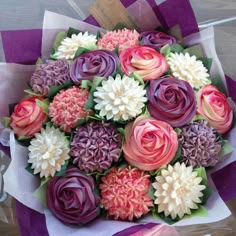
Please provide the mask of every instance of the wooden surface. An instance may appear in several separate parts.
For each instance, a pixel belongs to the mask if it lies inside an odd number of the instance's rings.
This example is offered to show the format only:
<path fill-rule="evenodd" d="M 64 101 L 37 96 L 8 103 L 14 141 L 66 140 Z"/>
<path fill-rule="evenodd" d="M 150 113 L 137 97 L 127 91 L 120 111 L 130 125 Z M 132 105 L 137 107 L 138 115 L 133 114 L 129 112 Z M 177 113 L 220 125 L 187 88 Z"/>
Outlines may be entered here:
<path fill-rule="evenodd" d="M 78 1 L 80 0 L 0 0 L 0 30 L 17 29 L 41 28 L 44 11 L 49 10 L 80 19 L 88 14 L 87 8 L 94 0 Z M 235 65 L 236 53 L 236 21 L 215 27 L 216 49 L 222 64 L 225 72 L 236 79 L 236 69 Z M 236 0 L 191 0 L 198 22 L 202 22 L 236 16 Z M 207 233 L 213 236 L 236 236 L 236 223 L 235 219 L 236 213 L 236 199 L 227 204 L 234 215 L 223 221 L 211 224 L 195 226 L 191 227 L 179 228 L 182 236 L 202 236 Z M 14 215 L 13 218 L 9 224 L 7 224 L 0 222 L 0 236 L 19 236 L 17 222 Z M 82 12 L 76 7 L 73 7 L 73 3 L 78 6 L 79 1 Z M 4 60 L 0 47 L 0 62 Z M 10 215 L 10 211 L 3 206 L 4 209 L 9 217 Z M 192 230 L 196 230 L 197 226 L 198 233 L 194 234 Z M 14 214 L 14 202 L 13 203 L 12 210 Z"/>

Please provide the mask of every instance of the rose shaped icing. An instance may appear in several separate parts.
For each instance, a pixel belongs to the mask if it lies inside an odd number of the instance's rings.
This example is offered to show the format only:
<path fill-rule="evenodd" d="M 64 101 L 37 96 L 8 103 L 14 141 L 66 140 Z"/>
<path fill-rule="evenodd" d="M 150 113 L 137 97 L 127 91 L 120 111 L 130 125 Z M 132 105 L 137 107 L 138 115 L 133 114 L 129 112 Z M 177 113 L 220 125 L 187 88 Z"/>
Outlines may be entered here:
<path fill-rule="evenodd" d="M 149 100 L 148 105 L 148 109 L 151 115 L 152 116 L 159 120 L 162 120 L 168 123 L 174 127 L 180 127 L 190 122 L 196 113 L 197 108 L 196 105 L 196 101 L 194 91 L 190 84 L 188 82 L 174 78 L 168 77 L 164 78 L 150 81 L 150 85 L 148 87 L 147 91 L 147 95 Z"/>
<path fill-rule="evenodd" d="M 142 40 L 143 44 L 143 45 L 151 47 L 155 49 L 160 50 L 161 48 L 162 47 L 167 44 L 171 45 L 175 43 L 176 43 L 176 39 L 174 37 L 162 32 L 156 31 L 145 31 L 140 34 L 140 39 Z"/>
<path fill-rule="evenodd" d="M 168 65 L 167 61 L 164 56 L 159 53 L 154 49 L 149 47 L 143 46 L 138 46 L 136 47 L 130 48 L 123 50 L 120 54 L 121 70 L 127 75 L 128 75 L 134 72 L 140 76 L 141 76 L 144 81 L 149 80 L 156 79 L 163 75 L 167 70 L 168 69 Z"/>
<path fill-rule="evenodd" d="M 169 163 L 173 159 L 178 148 L 178 138 L 176 133 L 170 125 L 162 121 L 157 120 L 153 118 L 144 116 L 140 116 L 133 122 L 128 124 L 125 128 L 125 142 L 123 148 L 125 158 L 130 164 L 135 166 L 142 170 L 146 170 L 149 171 L 158 169 L 164 165 Z"/>
<path fill-rule="evenodd" d="M 199 90 L 198 96 L 197 98 L 198 108 L 198 112 L 207 119 L 211 126 L 217 130 L 220 134 L 224 134 L 225 133 L 231 128 L 233 120 L 233 111 L 228 101 L 226 96 L 218 90 L 215 86 L 211 85 L 206 85 L 206 86 Z"/>
<path fill-rule="evenodd" d="M 113 74 L 117 69 L 119 64 L 119 60 L 117 55 L 114 52 L 106 50 L 94 50 L 96 51 L 91 51 L 83 54 L 76 58 L 74 62 L 72 64 L 70 70 L 70 74 L 72 81 L 76 84 L 80 84 L 78 83 L 82 80 L 93 79 L 94 76 L 107 77 Z"/>
<path fill-rule="evenodd" d="M 91 176 L 87 176 L 83 174 L 75 167 L 68 167 L 65 176 L 53 177 L 49 182 L 47 192 L 47 203 L 49 208 L 56 217 L 62 221 L 66 223 L 77 224 L 85 224 L 89 222 L 99 215 L 99 197 L 95 193 L 95 184 L 93 179 Z"/>
<path fill-rule="evenodd" d="M 44 98 L 36 96 L 32 96 L 24 99 L 18 104 L 15 106 L 14 111 L 11 116 L 11 120 L 10 125 L 14 132 L 18 137 L 23 136 L 32 136 L 36 133 L 40 131 L 44 122 L 46 122 L 48 118 L 41 107 L 37 105 L 37 100 L 39 100 L 43 101 Z"/>

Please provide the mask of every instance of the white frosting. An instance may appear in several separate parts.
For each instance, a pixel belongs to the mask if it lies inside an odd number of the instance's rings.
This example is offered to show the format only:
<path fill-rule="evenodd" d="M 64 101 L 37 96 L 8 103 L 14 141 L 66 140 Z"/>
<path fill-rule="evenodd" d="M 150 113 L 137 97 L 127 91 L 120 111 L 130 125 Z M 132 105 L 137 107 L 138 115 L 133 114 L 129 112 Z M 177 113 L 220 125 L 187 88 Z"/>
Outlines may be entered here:
<path fill-rule="evenodd" d="M 134 80 L 135 79 L 124 75 L 122 79 L 118 73 L 116 78 L 110 77 L 102 82 L 102 86 L 96 88 L 96 92 L 94 94 L 95 99 L 93 100 L 97 103 L 94 108 L 100 111 L 99 115 L 109 120 L 111 119 L 118 120 L 128 120 L 135 117 L 141 113 L 144 106 L 144 102 L 148 101 L 145 96 L 146 92 L 143 86 L 139 85 L 139 82 Z"/>
<path fill-rule="evenodd" d="M 189 53 L 184 53 L 186 54 L 181 53 L 179 54 L 175 53 L 171 53 L 169 58 L 168 59 L 168 63 L 170 67 L 171 72 L 173 76 L 179 79 L 184 80 L 190 83 L 193 88 L 199 89 L 207 84 L 210 84 L 209 75 L 206 68 L 204 66 L 202 62 L 203 61 L 197 60 L 196 56 L 190 56 Z"/>
<path fill-rule="evenodd" d="M 83 33 L 81 32 L 78 34 L 73 34 L 71 38 L 67 37 L 62 41 L 60 46 L 58 47 L 57 52 L 52 56 L 54 56 L 58 59 L 60 59 L 64 58 L 70 60 L 68 59 L 73 59 L 77 50 L 79 47 L 83 47 L 88 49 L 90 50 L 94 50 L 97 48 L 96 44 L 97 40 L 95 35 L 89 35 L 88 32 Z"/>
<path fill-rule="evenodd" d="M 174 220 L 177 216 L 181 218 L 186 214 L 191 214 L 191 209 L 198 209 L 198 204 L 202 202 L 200 198 L 204 195 L 201 191 L 205 189 L 205 185 L 200 185 L 202 178 L 197 176 L 197 172 L 193 172 L 193 166 L 186 167 L 184 163 L 181 164 L 177 162 L 173 167 L 169 165 L 167 170 L 162 170 L 161 175 L 156 177 L 156 182 L 152 183 L 155 190 L 156 190 L 154 194 L 155 198 L 155 205 L 157 203 L 158 213 L 164 212 L 165 216 L 170 216 Z"/>
<path fill-rule="evenodd" d="M 54 176 L 56 172 L 61 170 L 62 165 L 64 165 L 66 160 L 70 159 L 69 153 L 70 149 L 69 148 L 69 142 L 66 138 L 64 133 L 57 128 L 47 126 L 46 129 L 41 129 L 41 133 L 37 133 L 32 141 L 29 147 L 29 158 L 28 163 L 32 163 L 32 169 L 34 169 L 34 174 L 40 173 L 40 178 L 45 177 Z"/>

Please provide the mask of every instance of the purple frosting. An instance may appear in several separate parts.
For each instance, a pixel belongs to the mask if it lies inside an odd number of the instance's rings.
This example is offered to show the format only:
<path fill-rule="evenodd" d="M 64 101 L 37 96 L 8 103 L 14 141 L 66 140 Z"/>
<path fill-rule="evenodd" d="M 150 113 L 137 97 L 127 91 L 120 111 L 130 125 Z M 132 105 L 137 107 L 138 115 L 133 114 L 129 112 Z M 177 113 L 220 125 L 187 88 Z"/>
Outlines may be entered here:
<path fill-rule="evenodd" d="M 92 121 L 76 129 L 74 137 L 71 146 L 72 146 L 70 154 L 74 159 L 73 163 L 76 164 L 77 162 L 79 169 L 87 173 L 95 172 L 96 171 L 101 172 L 108 169 L 111 165 L 113 161 L 117 162 L 119 158 L 121 152 L 122 144 L 122 137 L 113 124 L 109 122 Z"/>
<path fill-rule="evenodd" d="M 151 82 L 147 89 L 148 105 L 148 110 L 153 117 L 159 120 L 165 121 L 174 127 L 180 127 L 190 122 L 196 113 L 196 109 L 197 109 L 195 96 L 194 91 L 190 84 L 184 80 L 180 80 L 176 78 L 168 77 L 163 78 L 149 81 Z"/>
<path fill-rule="evenodd" d="M 119 60 L 117 55 L 114 52 L 106 50 L 95 50 L 83 54 L 76 58 L 74 62 L 72 63 L 70 71 L 70 75 L 72 80 L 75 84 L 79 84 L 81 80 L 87 80 L 92 79 L 96 76 L 103 77 L 107 77 L 112 75 L 117 69 L 119 64 Z"/>
<path fill-rule="evenodd" d="M 61 59 L 57 61 L 48 60 L 46 64 L 42 64 L 38 66 L 36 70 L 32 76 L 30 80 L 30 85 L 35 93 L 39 93 L 47 97 L 51 86 L 56 86 L 64 84 L 66 81 L 70 80 L 69 67 L 69 65 L 65 59 Z"/>
<path fill-rule="evenodd" d="M 145 31 L 140 34 L 140 38 L 143 42 L 143 45 L 152 47 L 153 48 L 157 50 L 158 50 L 162 49 L 160 48 L 167 44 L 171 45 L 175 43 L 176 43 L 176 39 L 174 37 L 162 32 L 156 31 Z"/>
<path fill-rule="evenodd" d="M 208 126 L 207 121 L 203 120 L 199 122 L 194 122 L 183 127 L 181 132 L 178 137 L 179 141 L 181 145 L 181 161 L 185 162 L 186 165 L 190 165 L 194 167 L 214 167 L 218 163 L 219 159 L 218 155 L 221 149 L 221 140 L 217 134 L 216 130 Z"/>
<path fill-rule="evenodd" d="M 47 201 L 48 207 L 57 218 L 66 223 L 75 224 L 85 224 L 89 222 L 99 215 L 99 205 L 100 199 L 95 193 L 95 184 L 93 179 L 91 176 L 87 176 L 83 174 L 75 167 L 68 167 L 65 176 L 53 177 L 50 181 L 48 185 L 47 194 Z"/>

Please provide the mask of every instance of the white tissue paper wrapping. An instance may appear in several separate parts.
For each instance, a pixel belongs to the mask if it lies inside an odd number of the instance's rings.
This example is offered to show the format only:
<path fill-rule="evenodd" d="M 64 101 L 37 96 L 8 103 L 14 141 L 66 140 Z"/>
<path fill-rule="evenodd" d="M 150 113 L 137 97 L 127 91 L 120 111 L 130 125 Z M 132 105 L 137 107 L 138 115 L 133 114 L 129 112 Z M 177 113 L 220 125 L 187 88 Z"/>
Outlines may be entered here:
<path fill-rule="evenodd" d="M 97 219 L 85 227 L 78 227 L 64 224 L 54 217 L 48 209 L 43 209 L 40 203 L 32 196 L 39 183 L 37 178 L 28 173 L 25 169 L 27 165 L 27 148 L 19 145 L 14 138 L 12 133 L 10 141 L 12 160 L 10 166 L 4 176 L 5 186 L 5 191 L 27 206 L 39 212 L 45 212 L 47 228 L 50 235 L 64 236 L 65 235 L 79 235 L 88 236 L 94 233 L 98 236 L 111 235 L 137 223 L 126 222 Z M 42 44 L 42 54 L 44 58 L 48 57 L 56 35 L 59 31 L 66 30 L 70 27 L 78 28 L 83 31 L 85 30 L 95 34 L 99 28 L 77 20 L 47 11 L 45 14 Z M 5 93 L 5 97 L 0 93 L 1 99 L 4 99 L 4 104 L 19 101 L 22 94 L 22 88 L 26 85 L 24 84 L 29 78 L 33 71 L 33 67 L 29 66 L 23 66 L 19 67 L 16 65 L 10 66 L 6 64 L 0 64 L 0 71 L 3 71 L 4 76 L 0 80 L 5 82 L 4 86 L 6 90 L 14 82 L 16 92 L 13 97 L 9 97 L 12 93 Z M 222 220 L 231 214 L 229 210 L 216 191 L 214 192 L 209 199 L 205 206 L 208 211 L 208 216 L 196 217 L 183 219 L 173 225 L 175 226 L 184 226 L 196 224 L 205 224 Z M 224 79 L 224 73 L 216 53 L 214 43 L 214 30 L 210 28 L 188 37 L 184 40 L 188 45 L 201 44 L 206 56 L 213 58 L 214 62 L 211 71 L 211 76 L 219 75 Z M 216 166 L 214 171 L 222 168 L 228 164 L 236 160 L 236 152 L 234 151 L 223 161 Z M 236 142 L 233 138 L 236 134 L 236 128 L 230 131 L 229 140 L 233 146 L 236 146 Z M 156 222 L 149 215 L 138 222 L 139 223 Z M 24 79 L 19 79 L 19 74 L 17 69 L 23 73 L 25 69 Z M 10 80 L 5 80 L 4 75 L 7 79 L 10 75 Z M 4 107 L 4 115 L 7 110 Z M 6 91 L 1 87 L 1 91 Z"/>

